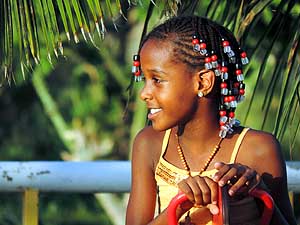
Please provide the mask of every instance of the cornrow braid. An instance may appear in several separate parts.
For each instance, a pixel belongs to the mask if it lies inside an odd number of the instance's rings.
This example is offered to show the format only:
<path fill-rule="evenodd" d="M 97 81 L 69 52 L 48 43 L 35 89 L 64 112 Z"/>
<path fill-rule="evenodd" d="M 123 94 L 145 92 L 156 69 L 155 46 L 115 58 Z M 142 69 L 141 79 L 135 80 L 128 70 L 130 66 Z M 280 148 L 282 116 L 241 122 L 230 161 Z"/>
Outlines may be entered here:
<path fill-rule="evenodd" d="M 186 16 L 182 17 L 175 17 L 168 20 L 162 24 L 154 28 L 142 41 L 139 51 L 148 40 L 153 39 L 167 41 L 172 44 L 173 49 L 174 61 L 185 63 L 191 70 L 205 67 L 206 69 L 213 70 L 217 77 L 215 87 L 218 91 L 219 102 L 220 132 L 219 136 L 223 138 L 229 133 L 233 132 L 233 126 L 239 126 L 239 122 L 235 117 L 234 113 L 238 102 L 244 99 L 245 86 L 243 82 L 244 79 L 242 69 L 242 64 L 247 64 L 248 60 L 245 52 L 243 52 L 234 36 L 229 30 L 218 24 L 206 18 L 194 16 Z M 140 79 L 140 64 L 136 61 L 140 58 L 135 54 L 133 70 L 134 75 Z"/>

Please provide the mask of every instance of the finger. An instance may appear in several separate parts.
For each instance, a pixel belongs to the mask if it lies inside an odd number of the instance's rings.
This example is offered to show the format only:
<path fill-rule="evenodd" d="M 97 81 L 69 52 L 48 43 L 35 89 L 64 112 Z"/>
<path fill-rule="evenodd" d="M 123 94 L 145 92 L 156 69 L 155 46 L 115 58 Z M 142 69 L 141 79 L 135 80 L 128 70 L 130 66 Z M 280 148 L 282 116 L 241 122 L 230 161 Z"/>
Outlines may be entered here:
<path fill-rule="evenodd" d="M 215 163 L 215 167 L 218 171 L 214 174 L 213 179 L 215 182 L 219 182 L 220 180 L 228 171 L 231 168 L 229 164 L 225 164 L 221 162 L 217 162 L 219 163 Z"/>
<path fill-rule="evenodd" d="M 197 176 L 195 179 L 197 183 L 197 187 L 198 187 L 200 191 L 199 195 L 195 195 L 196 204 L 199 205 L 206 205 L 210 203 L 211 203 L 211 192 L 210 187 L 206 181 L 207 180 L 203 177 Z"/>
<path fill-rule="evenodd" d="M 211 214 L 216 215 L 218 214 L 220 210 L 219 209 L 217 205 L 213 204 L 209 204 L 208 203 L 207 208 L 210 210 Z"/>
<path fill-rule="evenodd" d="M 255 179 L 256 175 L 257 174 L 255 170 L 251 169 L 247 169 L 245 173 L 241 176 L 239 178 L 234 185 L 232 185 L 228 192 L 230 196 L 234 195 L 237 191 L 248 191 L 251 187 L 248 185 L 252 184 Z M 246 186 L 248 187 L 246 188 L 242 188 Z"/>
<path fill-rule="evenodd" d="M 244 166 L 238 163 L 239 164 L 234 164 L 233 163 L 232 168 L 235 168 L 236 170 L 236 174 L 234 175 L 232 174 L 230 175 L 234 177 L 230 178 L 230 184 L 235 184 L 238 180 L 246 171 L 246 170 L 251 169 L 246 166 Z M 232 172 L 234 172 L 233 170 Z"/>
<path fill-rule="evenodd" d="M 219 177 L 218 182 L 220 186 L 224 186 L 225 184 L 229 183 L 229 182 L 234 184 L 236 182 L 237 178 L 241 176 L 247 169 L 250 169 L 246 166 L 244 166 L 238 163 L 234 164 L 230 164 L 224 165 L 220 170 L 220 174 L 222 171 L 222 177 Z"/>
<path fill-rule="evenodd" d="M 236 177 L 237 175 L 237 171 L 238 171 L 236 167 L 231 167 L 231 169 L 228 165 L 229 169 L 227 171 L 223 173 L 222 177 L 220 177 L 218 183 L 220 187 L 221 185 L 221 187 L 228 183 L 231 179 Z"/>
<path fill-rule="evenodd" d="M 242 165 L 238 163 L 237 164 L 233 164 L 233 168 L 234 166 L 237 170 L 237 174 L 235 175 L 239 176 L 243 175 L 246 171 L 246 170 L 251 169 L 249 167 Z"/>
<path fill-rule="evenodd" d="M 185 179 L 179 182 L 178 185 L 179 190 L 184 193 L 187 197 L 189 201 L 194 202 L 194 197 L 193 192 L 190 186 L 187 182 L 187 179 L 189 178 Z"/>
<path fill-rule="evenodd" d="M 205 177 L 206 182 L 208 185 L 210 189 L 210 200 L 212 204 L 217 204 L 218 196 L 218 183 L 214 182 L 213 180 L 208 177 Z"/>
<path fill-rule="evenodd" d="M 248 184 L 249 190 L 248 192 L 252 192 L 250 191 L 257 187 L 261 185 L 263 185 L 259 188 L 264 189 L 265 189 L 265 185 L 263 184 L 261 176 L 256 172 L 256 173 L 255 177 L 247 184 L 246 182 L 247 186 Z"/>
<path fill-rule="evenodd" d="M 204 181 L 203 178 L 199 177 L 200 176 L 196 176 L 189 179 L 188 178 L 188 183 L 193 193 L 194 203 L 199 206 L 204 205 L 206 200 L 203 199 L 207 197 L 203 196 L 208 192 L 209 192 L 209 189 L 207 185 Z"/>
<path fill-rule="evenodd" d="M 222 162 L 216 162 L 214 165 L 215 169 L 219 170 L 220 169 L 226 164 Z"/>

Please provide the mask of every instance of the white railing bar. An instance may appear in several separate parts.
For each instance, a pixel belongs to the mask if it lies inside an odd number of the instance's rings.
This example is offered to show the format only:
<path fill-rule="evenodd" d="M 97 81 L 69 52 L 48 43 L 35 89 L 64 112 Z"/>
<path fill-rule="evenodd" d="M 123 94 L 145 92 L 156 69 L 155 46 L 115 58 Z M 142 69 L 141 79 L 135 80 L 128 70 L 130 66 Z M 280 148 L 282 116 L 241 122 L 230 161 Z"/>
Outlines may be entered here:
<path fill-rule="evenodd" d="M 102 161 L 76 162 L 54 161 L 28 161 L 24 162 L 12 161 L 0 161 L 0 192 L 20 192 L 26 189 L 37 189 L 41 192 L 61 192 L 84 193 L 105 193 L 126 192 L 130 192 L 131 172 L 131 166 L 129 161 Z M 290 162 L 286 162 L 287 166 L 288 184 L 289 191 L 300 193 L 300 161 L 296 161 Z"/>
<path fill-rule="evenodd" d="M 81 162 L 47 161 L 14 162 L 2 162 L 0 164 L 0 192 L 9 191 L 11 192 L 22 191 L 27 188 L 37 189 L 42 192 L 63 192 L 86 193 L 101 193 L 108 192 L 112 193 L 117 192 L 129 192 L 130 188 L 130 182 L 131 178 L 130 171 L 130 161 L 103 161 Z"/>

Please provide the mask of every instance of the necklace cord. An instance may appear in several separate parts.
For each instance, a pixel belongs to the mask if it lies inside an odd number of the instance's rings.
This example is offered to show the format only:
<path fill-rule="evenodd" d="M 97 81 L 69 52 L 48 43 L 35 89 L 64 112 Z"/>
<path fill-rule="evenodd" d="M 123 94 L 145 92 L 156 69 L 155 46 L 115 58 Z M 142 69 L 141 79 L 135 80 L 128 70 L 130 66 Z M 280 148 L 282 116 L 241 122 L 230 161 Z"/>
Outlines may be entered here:
<path fill-rule="evenodd" d="M 179 137 L 177 133 L 176 132 L 175 135 L 177 142 L 177 151 L 181 161 L 184 168 L 188 173 L 188 176 L 192 177 L 191 176 L 191 171 L 183 152 L 182 145 L 181 147 Z M 221 137 L 208 158 L 203 166 L 200 171 L 199 174 L 200 175 L 205 171 L 206 171 L 213 159 L 220 149 L 220 146 L 224 138 Z M 186 218 L 185 216 L 185 220 L 184 224 L 192 224 L 191 221 L 190 215 L 190 211 L 188 211 Z"/>
<path fill-rule="evenodd" d="M 199 175 L 200 175 L 205 171 L 206 171 L 213 159 L 220 149 L 220 146 L 224 138 L 220 138 L 217 144 L 214 148 L 210 155 L 206 161 L 204 165 L 200 170 Z M 175 133 L 175 135 L 177 142 L 177 148 L 178 154 L 182 163 L 182 164 L 184 168 L 188 173 L 189 176 L 191 176 L 191 172 L 186 159 L 184 155 L 182 147 L 180 144 L 180 142 L 178 134 Z"/>

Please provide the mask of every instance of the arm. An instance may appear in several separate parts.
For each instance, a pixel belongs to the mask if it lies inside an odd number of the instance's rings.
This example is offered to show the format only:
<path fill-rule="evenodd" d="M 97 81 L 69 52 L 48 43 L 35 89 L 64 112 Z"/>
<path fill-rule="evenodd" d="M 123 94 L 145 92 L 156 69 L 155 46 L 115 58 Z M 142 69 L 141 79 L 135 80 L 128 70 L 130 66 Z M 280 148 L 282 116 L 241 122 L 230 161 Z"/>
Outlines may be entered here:
<path fill-rule="evenodd" d="M 258 172 L 262 175 L 262 181 L 267 187 L 274 200 L 275 204 L 275 208 L 272 219 L 271 224 L 274 225 L 285 224 L 296 225 L 295 219 L 288 195 L 287 181 L 286 168 L 285 162 L 281 153 L 280 145 L 276 139 L 271 135 L 267 135 L 266 140 L 268 140 L 265 147 L 267 149 L 266 152 L 265 159 L 269 155 L 268 159 L 266 163 L 262 168 L 258 168 Z"/>
<path fill-rule="evenodd" d="M 286 167 L 285 162 L 282 155 L 280 145 L 276 138 L 273 135 L 262 132 L 257 131 L 253 131 L 250 137 L 257 140 L 257 146 L 253 146 L 257 149 L 254 153 L 257 159 L 257 163 L 252 163 L 252 167 L 260 174 L 263 182 L 267 187 L 275 203 L 275 208 L 272 219 L 271 224 L 274 225 L 281 225 L 285 224 L 296 225 L 296 223 L 291 206 L 288 195 L 287 182 Z"/>
<path fill-rule="evenodd" d="M 156 184 L 154 176 L 154 172 L 155 168 L 153 159 L 155 154 L 154 150 L 156 146 L 152 132 L 147 128 L 140 132 L 137 136 L 135 140 L 133 145 L 132 162 L 132 176 L 131 191 L 127 208 L 126 219 L 126 225 L 166 224 L 167 222 L 166 212 L 163 212 L 154 220 L 155 207 L 156 203 Z M 159 145 L 157 143 L 157 148 Z"/>
<path fill-rule="evenodd" d="M 229 190 L 229 194 L 233 195 L 239 192 L 246 192 L 258 183 L 259 188 L 266 189 L 272 196 L 276 205 L 271 223 L 273 225 L 285 224 L 296 225 L 296 223 L 288 196 L 286 171 L 285 162 L 282 156 L 280 146 L 275 137 L 269 134 L 264 132 L 251 130 L 246 136 L 237 158 L 238 163 L 230 165 L 221 163 L 216 163 L 216 168 L 219 170 L 216 174 L 215 182 L 225 183 L 237 175 L 239 179 L 233 184 Z"/>

